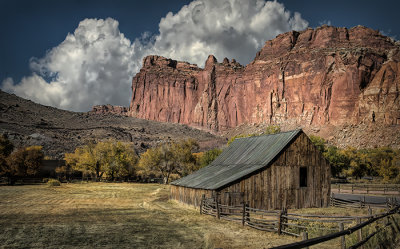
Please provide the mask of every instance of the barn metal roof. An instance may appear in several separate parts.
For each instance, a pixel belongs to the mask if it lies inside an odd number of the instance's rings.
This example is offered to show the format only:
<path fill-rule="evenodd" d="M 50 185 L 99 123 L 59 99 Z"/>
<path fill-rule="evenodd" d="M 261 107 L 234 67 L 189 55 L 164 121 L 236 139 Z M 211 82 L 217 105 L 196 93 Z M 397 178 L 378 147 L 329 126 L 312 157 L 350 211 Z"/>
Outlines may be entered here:
<path fill-rule="evenodd" d="M 294 139 L 303 130 L 293 130 L 276 134 L 259 136 L 255 137 L 239 138 L 234 140 L 229 147 L 224 150 L 211 164 L 189 175 L 179 179 L 171 183 L 173 185 L 202 189 L 212 190 L 216 190 L 226 186 L 233 182 L 269 165 L 269 164 L 287 145 L 291 143 Z"/>

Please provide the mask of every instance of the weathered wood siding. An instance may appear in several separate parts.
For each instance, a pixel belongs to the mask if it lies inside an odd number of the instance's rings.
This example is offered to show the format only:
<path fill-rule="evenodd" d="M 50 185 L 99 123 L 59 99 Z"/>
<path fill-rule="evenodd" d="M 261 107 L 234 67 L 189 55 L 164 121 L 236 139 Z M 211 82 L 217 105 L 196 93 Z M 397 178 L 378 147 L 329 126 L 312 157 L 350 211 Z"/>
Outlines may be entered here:
<path fill-rule="evenodd" d="M 174 199 L 183 203 L 184 203 L 195 206 L 200 206 L 203 193 L 206 197 L 211 197 L 213 191 L 210 190 L 196 189 L 179 186 L 177 186 L 171 185 L 170 195 L 170 199 Z"/>
<path fill-rule="evenodd" d="M 273 162 L 268 167 L 245 178 L 237 181 L 226 187 L 217 191 L 219 200 L 222 204 L 235 205 L 239 205 L 244 201 L 251 207 L 270 210 L 270 209 L 295 208 L 324 207 L 329 206 L 330 188 L 330 167 L 322 155 L 312 143 L 310 139 L 302 132 L 287 148 L 283 150 Z M 195 189 L 179 186 L 171 185 L 171 198 L 190 205 L 199 206 L 203 193 L 207 198 L 215 195 L 212 190 Z M 307 187 L 300 187 L 300 167 L 307 167 Z"/>
<path fill-rule="evenodd" d="M 302 132 L 294 142 L 287 147 L 269 167 L 262 171 L 256 172 L 249 177 L 218 191 L 220 197 L 226 196 L 225 192 L 244 192 L 243 198 L 251 207 L 262 209 L 303 208 L 314 207 L 325 207 L 329 205 L 330 187 L 330 166 L 305 134 Z M 307 167 L 307 187 L 300 187 L 300 167 Z M 240 204 L 240 198 L 230 198 L 229 202 L 226 198 L 220 198 L 221 204 L 235 205 Z"/>

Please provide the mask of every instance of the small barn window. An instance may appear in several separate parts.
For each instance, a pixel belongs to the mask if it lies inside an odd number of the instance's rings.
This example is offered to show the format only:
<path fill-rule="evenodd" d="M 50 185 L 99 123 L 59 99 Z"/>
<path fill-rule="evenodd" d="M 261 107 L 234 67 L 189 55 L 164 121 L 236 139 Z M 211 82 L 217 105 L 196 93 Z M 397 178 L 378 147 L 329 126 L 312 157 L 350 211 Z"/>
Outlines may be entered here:
<path fill-rule="evenodd" d="M 307 167 L 300 167 L 300 187 L 307 187 Z"/>

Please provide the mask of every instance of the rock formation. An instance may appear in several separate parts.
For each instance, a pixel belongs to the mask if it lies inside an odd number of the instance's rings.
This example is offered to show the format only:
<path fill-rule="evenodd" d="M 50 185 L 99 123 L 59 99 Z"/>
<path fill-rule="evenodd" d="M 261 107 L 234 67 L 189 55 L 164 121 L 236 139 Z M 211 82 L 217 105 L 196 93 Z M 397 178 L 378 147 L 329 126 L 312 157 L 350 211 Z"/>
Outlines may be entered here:
<path fill-rule="evenodd" d="M 399 97 L 400 77 L 400 44 L 374 30 L 360 26 L 349 29 L 324 26 L 314 29 L 310 28 L 300 32 L 293 31 L 279 35 L 274 39 L 267 41 L 262 49 L 257 54 L 254 60 L 245 67 L 233 60 L 224 59 L 222 63 L 218 63 L 215 57 L 210 55 L 203 69 L 191 64 L 157 56 L 144 57 L 142 70 L 132 79 L 132 97 L 129 109 L 129 116 L 166 122 L 180 123 L 215 131 L 222 131 L 246 123 L 267 124 L 271 123 L 299 127 L 323 127 L 327 125 L 349 125 L 370 123 L 374 114 L 375 122 L 387 125 L 400 125 L 400 101 Z"/>
<path fill-rule="evenodd" d="M 128 108 L 123 106 L 115 106 L 108 104 L 106 105 L 97 105 L 93 106 L 91 111 L 90 112 L 90 113 L 95 114 L 110 114 L 127 116 L 128 112 Z"/>

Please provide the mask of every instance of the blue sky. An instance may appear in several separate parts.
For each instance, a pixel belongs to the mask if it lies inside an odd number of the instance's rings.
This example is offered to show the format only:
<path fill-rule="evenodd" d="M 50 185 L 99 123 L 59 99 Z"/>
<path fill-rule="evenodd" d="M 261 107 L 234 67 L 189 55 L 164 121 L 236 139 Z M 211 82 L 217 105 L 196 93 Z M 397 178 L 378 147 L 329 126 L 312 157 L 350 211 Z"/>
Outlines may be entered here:
<path fill-rule="evenodd" d="M 0 27 L 2 34 L 0 41 L 0 82 L 5 90 L 41 103 L 65 109 L 80 111 L 88 110 L 94 104 L 115 104 L 128 105 L 130 93 L 123 88 L 129 87 L 131 79 L 140 67 L 140 60 L 148 53 L 156 53 L 177 59 L 187 60 L 201 66 L 208 54 L 215 54 L 220 61 L 222 57 L 235 58 L 243 64 L 247 64 L 266 40 L 274 38 L 278 33 L 308 27 L 317 27 L 324 23 L 340 27 L 350 27 L 361 25 L 380 30 L 386 35 L 396 39 L 400 39 L 400 29 L 397 18 L 400 5 L 397 1 L 313 1 L 299 1 L 291 0 L 268 3 L 259 1 L 264 6 L 256 7 L 257 1 L 232 1 L 223 5 L 223 1 L 207 0 L 203 6 L 199 2 L 168 0 L 127 1 L 115 0 L 110 1 L 100 0 L 37 0 L 33 1 L 13 0 L 0 0 Z M 88 50 L 85 40 L 77 42 L 79 33 L 81 39 L 89 39 L 93 35 L 104 35 L 106 41 Z M 212 22 L 217 19 L 226 28 L 213 30 Z M 238 13 L 235 20 L 218 19 L 226 14 Z M 62 61 L 78 66 L 64 69 Z M 132 60 L 131 64 L 113 63 L 117 61 Z M 107 44 L 120 43 L 119 47 L 109 48 Z M 200 32 L 208 32 L 211 34 L 198 34 L 194 31 L 198 28 Z M 100 56 L 102 60 L 100 64 L 93 62 Z M 119 74 L 123 75 L 114 82 L 110 82 Z M 96 52 L 103 49 L 106 57 Z M 74 60 L 73 52 L 78 54 L 78 60 Z M 79 94 L 71 89 L 80 87 Z M 67 34 L 72 34 L 71 39 L 67 39 Z M 253 27 L 246 27 L 251 22 Z M 101 70 L 107 74 L 102 76 Z"/>

